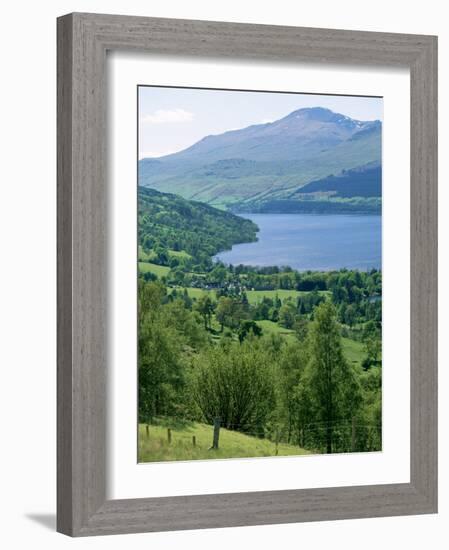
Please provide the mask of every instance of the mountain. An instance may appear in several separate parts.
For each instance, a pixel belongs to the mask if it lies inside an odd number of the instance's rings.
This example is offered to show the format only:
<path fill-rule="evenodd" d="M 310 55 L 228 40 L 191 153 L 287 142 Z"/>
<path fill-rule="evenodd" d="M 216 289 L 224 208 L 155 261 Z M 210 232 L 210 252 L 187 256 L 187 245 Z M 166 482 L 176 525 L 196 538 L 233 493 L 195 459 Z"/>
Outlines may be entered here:
<path fill-rule="evenodd" d="M 173 193 L 224 208 L 238 209 L 272 200 L 285 199 L 302 201 L 300 189 L 308 184 L 328 178 L 342 176 L 348 171 L 356 169 L 362 174 L 367 166 L 381 166 L 381 121 L 359 121 L 320 107 L 297 110 L 274 122 L 255 125 L 217 135 L 207 136 L 183 151 L 155 159 L 142 159 L 139 163 L 139 185 Z M 358 191 L 363 184 L 362 178 L 356 188 L 349 187 Z M 347 198 L 337 194 L 341 200 Z M 347 196 L 368 196 L 364 194 Z"/>

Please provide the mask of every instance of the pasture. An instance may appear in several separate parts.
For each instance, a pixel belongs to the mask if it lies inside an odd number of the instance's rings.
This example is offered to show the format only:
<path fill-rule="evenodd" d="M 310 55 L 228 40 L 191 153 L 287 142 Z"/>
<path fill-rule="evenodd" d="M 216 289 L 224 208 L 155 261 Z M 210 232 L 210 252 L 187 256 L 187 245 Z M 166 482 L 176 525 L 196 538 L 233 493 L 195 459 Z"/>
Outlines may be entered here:
<path fill-rule="evenodd" d="M 158 425 L 149 425 L 147 434 L 145 424 L 139 424 L 139 462 L 148 462 L 171 461 L 217 459 L 230 458 L 265 457 L 276 456 L 276 443 L 267 439 L 255 437 L 231 430 L 221 428 L 219 435 L 219 449 L 212 449 L 213 427 L 206 424 L 196 422 L 186 423 L 177 422 L 171 428 L 170 424 Z M 277 456 L 290 456 L 310 454 L 310 452 L 297 446 L 283 443 L 278 443 L 277 448 Z M 169 443 L 168 428 L 170 428 L 170 442 Z M 192 443 L 195 436 L 195 445 Z"/>

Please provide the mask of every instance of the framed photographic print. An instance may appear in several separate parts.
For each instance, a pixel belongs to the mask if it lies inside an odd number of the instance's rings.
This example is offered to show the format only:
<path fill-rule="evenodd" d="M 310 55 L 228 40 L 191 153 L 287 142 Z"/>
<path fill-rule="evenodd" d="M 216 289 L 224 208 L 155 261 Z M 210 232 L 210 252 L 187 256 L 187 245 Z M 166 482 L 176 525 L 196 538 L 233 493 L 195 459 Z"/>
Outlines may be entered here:
<path fill-rule="evenodd" d="M 139 131 L 138 205 L 139 335 L 139 462 L 290 455 L 381 450 L 381 330 L 382 314 L 381 249 L 381 142 L 382 98 L 265 92 L 139 86 L 138 91 Z M 153 158 L 159 147 L 173 152 Z M 350 118 L 359 112 L 362 120 Z"/>
<path fill-rule="evenodd" d="M 73 536 L 295 522 L 437 512 L 436 206 L 437 65 L 436 37 L 70 13 L 58 22 L 58 530 Z"/>

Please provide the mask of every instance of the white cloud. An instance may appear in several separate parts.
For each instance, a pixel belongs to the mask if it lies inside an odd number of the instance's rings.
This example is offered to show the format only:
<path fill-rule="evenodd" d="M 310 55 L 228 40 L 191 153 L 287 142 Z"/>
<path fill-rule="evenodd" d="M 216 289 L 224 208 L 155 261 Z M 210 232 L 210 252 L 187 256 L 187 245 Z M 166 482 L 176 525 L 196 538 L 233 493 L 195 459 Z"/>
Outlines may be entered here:
<path fill-rule="evenodd" d="M 170 110 L 158 109 L 151 114 L 145 115 L 141 118 L 141 122 L 151 124 L 171 123 L 188 122 L 192 121 L 194 117 L 194 113 L 181 109 L 176 109 Z"/>

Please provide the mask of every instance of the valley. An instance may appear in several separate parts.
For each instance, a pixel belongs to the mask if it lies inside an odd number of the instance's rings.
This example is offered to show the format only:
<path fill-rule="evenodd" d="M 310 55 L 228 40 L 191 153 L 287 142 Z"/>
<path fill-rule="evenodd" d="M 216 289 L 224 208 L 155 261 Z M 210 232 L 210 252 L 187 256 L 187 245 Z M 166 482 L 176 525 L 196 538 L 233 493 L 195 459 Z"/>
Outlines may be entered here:
<path fill-rule="evenodd" d="M 341 411 L 333 421 L 332 452 L 348 452 L 352 450 L 378 450 L 381 445 L 381 336 L 382 294 L 381 272 L 378 268 L 362 269 L 298 270 L 288 265 L 278 265 L 275 255 L 267 255 L 265 265 L 225 263 L 217 259 L 223 251 L 250 243 L 256 244 L 263 233 L 256 222 L 196 201 L 139 186 L 139 417 L 140 421 L 139 456 L 142 461 L 217 458 L 224 456 L 271 456 L 325 451 L 326 433 L 315 424 L 321 413 L 308 399 L 314 345 L 321 317 L 331 324 L 335 333 L 334 354 L 340 355 L 349 394 L 341 393 Z M 221 452 L 209 453 L 214 429 L 210 427 L 218 416 L 221 424 Z M 357 421 L 356 440 L 351 427 L 355 417 Z"/>

